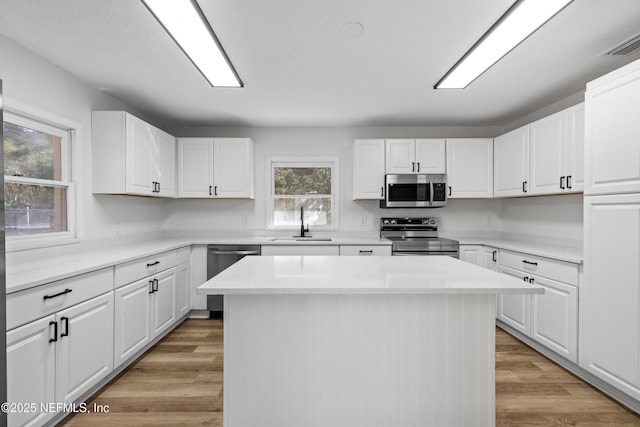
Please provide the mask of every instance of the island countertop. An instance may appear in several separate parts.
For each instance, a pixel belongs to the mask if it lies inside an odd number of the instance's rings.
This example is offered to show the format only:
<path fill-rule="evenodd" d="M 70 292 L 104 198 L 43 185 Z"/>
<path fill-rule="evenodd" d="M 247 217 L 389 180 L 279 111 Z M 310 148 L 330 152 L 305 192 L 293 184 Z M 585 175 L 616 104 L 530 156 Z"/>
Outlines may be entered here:
<path fill-rule="evenodd" d="M 197 288 L 197 294 L 214 295 L 317 294 L 540 294 L 544 292 L 544 288 L 446 256 L 399 257 L 280 256 L 262 256 L 244 258 Z"/>

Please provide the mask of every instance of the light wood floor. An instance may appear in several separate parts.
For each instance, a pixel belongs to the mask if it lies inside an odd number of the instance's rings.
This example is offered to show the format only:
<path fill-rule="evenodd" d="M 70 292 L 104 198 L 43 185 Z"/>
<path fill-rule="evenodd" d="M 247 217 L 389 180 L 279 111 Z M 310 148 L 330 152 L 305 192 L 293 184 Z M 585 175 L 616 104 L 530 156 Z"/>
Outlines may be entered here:
<path fill-rule="evenodd" d="M 108 385 L 88 403 L 90 409 L 94 403 L 109 406 L 109 413 L 79 414 L 68 418 L 59 424 L 66 427 L 87 426 L 182 426 L 222 426 L 223 345 L 223 328 L 221 320 L 189 319 L 170 334 Z M 498 328 L 496 334 L 496 386 L 497 426 L 640 426 L 640 418 L 579 379 Z"/>

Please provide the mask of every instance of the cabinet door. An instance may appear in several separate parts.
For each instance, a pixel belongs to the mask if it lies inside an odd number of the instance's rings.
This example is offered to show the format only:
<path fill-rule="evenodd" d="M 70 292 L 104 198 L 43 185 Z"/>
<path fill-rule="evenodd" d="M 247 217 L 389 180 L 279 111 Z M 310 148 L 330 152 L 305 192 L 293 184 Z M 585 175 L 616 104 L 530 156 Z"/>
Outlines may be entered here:
<path fill-rule="evenodd" d="M 447 180 L 449 187 L 449 198 L 493 198 L 493 139 L 488 139 L 446 139 Z"/>
<path fill-rule="evenodd" d="M 636 399 L 640 399 L 640 271 L 638 267 L 640 258 L 640 194 L 585 197 L 584 281 L 580 291 L 580 334 L 579 365 L 590 372 L 613 385 Z"/>
<path fill-rule="evenodd" d="M 564 173 L 567 177 L 567 192 L 582 192 L 584 189 L 584 168 L 585 160 L 584 156 L 585 132 L 585 116 L 584 103 L 582 103 L 570 108 L 566 111 L 567 117 L 568 136 L 565 146 L 566 151 L 564 155 L 565 169 Z"/>
<path fill-rule="evenodd" d="M 114 347 L 114 363 L 116 367 L 120 365 L 131 357 L 144 347 L 151 339 L 151 332 L 150 321 L 151 317 L 150 300 L 150 292 L 152 291 L 149 278 L 145 278 L 129 285 L 116 289 L 114 293 L 115 316 Z"/>
<path fill-rule="evenodd" d="M 529 158 L 529 127 L 528 125 L 500 136 L 494 139 L 494 196 L 498 197 L 517 196 L 525 196 L 528 194 Z"/>
<path fill-rule="evenodd" d="M 7 401 L 11 403 L 32 403 L 38 406 L 36 412 L 13 412 L 8 414 L 8 426 L 40 426 L 53 417 L 53 413 L 40 413 L 40 405 L 55 402 L 55 342 L 50 341 L 56 339 L 54 325 L 56 318 L 52 315 L 7 332 Z"/>
<path fill-rule="evenodd" d="M 416 139 L 415 144 L 416 173 L 446 173 L 446 148 L 445 139 Z"/>
<path fill-rule="evenodd" d="M 198 310 L 203 310 L 207 308 L 207 296 L 196 294 L 196 289 L 201 285 L 207 281 L 207 247 L 204 245 L 194 245 L 192 248 L 190 260 L 190 301 L 191 309 Z"/>
<path fill-rule="evenodd" d="M 254 145 L 252 140 L 247 138 L 214 138 L 214 152 L 213 157 L 214 161 L 213 174 L 214 197 L 229 198 L 254 198 Z"/>
<path fill-rule="evenodd" d="M 159 196 L 168 197 L 176 197 L 176 147 L 175 138 L 171 135 L 159 129 L 157 131 L 156 149 L 157 157 L 157 165 L 155 169 L 155 181 L 159 183 Z"/>
<path fill-rule="evenodd" d="M 154 173 L 156 129 L 149 124 L 127 113 L 125 117 L 126 137 L 126 176 L 125 180 L 127 194 L 151 195 L 155 195 L 153 185 L 155 178 Z"/>
<path fill-rule="evenodd" d="M 544 294 L 531 295 L 531 337 L 573 362 L 577 362 L 577 287 L 543 277 L 535 276 L 534 283 L 545 288 Z"/>
<path fill-rule="evenodd" d="M 156 291 L 151 294 L 152 312 L 151 322 L 153 337 L 157 336 L 175 322 L 176 318 L 175 300 L 176 286 L 176 268 L 174 267 L 166 271 L 153 276 L 153 279 L 157 280 L 155 287 Z"/>
<path fill-rule="evenodd" d="M 386 173 L 391 174 L 416 173 L 415 154 L 415 139 L 388 139 L 385 141 L 386 161 Z"/>
<path fill-rule="evenodd" d="M 353 142 L 353 200 L 363 199 L 380 200 L 384 199 L 385 159 L 385 141 L 381 139 L 376 139 L 370 140 L 360 139 Z"/>
<path fill-rule="evenodd" d="M 208 198 L 213 196 L 213 138 L 180 138 L 177 140 L 178 152 L 178 197 L 191 198 Z"/>
<path fill-rule="evenodd" d="M 175 297 L 176 307 L 176 317 L 179 319 L 189 313 L 190 309 L 190 305 L 189 296 L 190 292 L 189 279 L 189 262 L 183 263 L 177 266 L 176 275 L 176 293 Z"/>
<path fill-rule="evenodd" d="M 73 402 L 113 370 L 113 330 L 114 322 L 113 291 L 60 312 L 55 316 L 59 326 L 56 359 L 56 402 Z"/>
<path fill-rule="evenodd" d="M 632 71 L 627 67 L 617 78 L 602 77 L 600 84 L 588 84 L 585 96 L 585 163 L 586 169 L 585 194 L 604 194 L 640 192 L 640 121 L 637 116 L 640 109 L 640 69 L 637 64 L 630 65 L 636 69 Z"/>
<path fill-rule="evenodd" d="M 566 191 L 566 177 L 562 162 L 567 130 L 566 114 L 562 111 L 530 124 L 530 178 L 529 193 L 533 195 L 548 194 L 555 194 Z"/>
<path fill-rule="evenodd" d="M 482 247 L 483 252 L 482 257 L 483 255 L 483 266 L 488 269 L 494 271 L 498 272 L 499 258 L 499 252 L 497 248 L 486 246 Z"/>
<path fill-rule="evenodd" d="M 474 265 L 483 266 L 483 251 L 481 245 L 459 245 L 459 259 L 466 262 L 474 264 Z"/>
<path fill-rule="evenodd" d="M 525 335 L 530 335 L 530 295 L 512 294 L 500 294 L 498 300 L 498 305 L 497 318 Z M 520 280 L 524 280 L 526 274 L 516 270 L 511 269 L 507 267 L 500 267 L 499 272 L 512 276 Z"/>

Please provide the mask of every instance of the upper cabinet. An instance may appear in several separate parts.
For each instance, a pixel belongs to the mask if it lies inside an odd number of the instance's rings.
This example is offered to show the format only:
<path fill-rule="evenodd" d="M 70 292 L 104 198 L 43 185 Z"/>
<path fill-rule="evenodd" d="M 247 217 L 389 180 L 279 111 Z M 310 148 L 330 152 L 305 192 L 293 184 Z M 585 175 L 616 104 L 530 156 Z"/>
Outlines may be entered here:
<path fill-rule="evenodd" d="M 176 197 L 175 160 L 175 141 L 174 137 L 128 113 L 121 111 L 93 111 L 92 116 L 92 153 L 93 193 L 125 194 L 160 197 Z"/>
<path fill-rule="evenodd" d="M 446 173 L 445 153 L 446 151 L 445 144 L 445 139 L 386 139 L 386 173 L 390 174 L 433 173 Z"/>
<path fill-rule="evenodd" d="M 356 200 L 380 200 L 384 199 L 385 161 L 385 139 L 356 139 L 353 144 L 353 199 Z"/>
<path fill-rule="evenodd" d="M 529 164 L 528 160 L 529 154 L 529 127 L 528 125 L 509 132 L 494 139 L 494 197 L 523 196 L 528 195 Z"/>
<path fill-rule="evenodd" d="M 446 139 L 446 166 L 449 190 L 449 198 L 493 198 L 493 139 L 487 138 L 460 138 L 460 139 Z"/>
<path fill-rule="evenodd" d="M 530 194 L 534 195 L 563 193 L 570 192 L 582 192 L 584 183 L 584 103 L 559 112 L 530 124 Z"/>
<path fill-rule="evenodd" d="M 585 160 L 586 168 L 585 195 L 640 192 L 640 121 L 637 116 L 640 109 L 640 61 L 636 61 L 587 84 L 587 90 L 585 95 L 586 113 L 585 119 L 586 141 Z"/>
<path fill-rule="evenodd" d="M 249 138 L 178 138 L 178 198 L 254 198 L 254 142 Z"/>
<path fill-rule="evenodd" d="M 494 143 L 494 196 L 499 197 L 577 193 L 584 191 L 584 103 L 561 111 L 495 138 Z"/>

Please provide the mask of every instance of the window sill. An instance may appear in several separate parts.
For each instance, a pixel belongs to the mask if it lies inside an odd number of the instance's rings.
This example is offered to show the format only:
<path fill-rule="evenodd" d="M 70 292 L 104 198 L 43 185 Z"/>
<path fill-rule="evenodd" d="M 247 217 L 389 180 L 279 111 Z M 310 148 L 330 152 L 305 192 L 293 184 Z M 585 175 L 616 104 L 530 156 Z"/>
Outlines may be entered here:
<path fill-rule="evenodd" d="M 45 237 L 41 236 L 31 236 L 9 237 L 6 238 L 6 252 L 16 252 L 26 250 L 30 250 L 71 244 L 80 243 L 80 239 L 76 237 L 68 235 L 58 235 L 54 236 L 49 236 Z"/>

